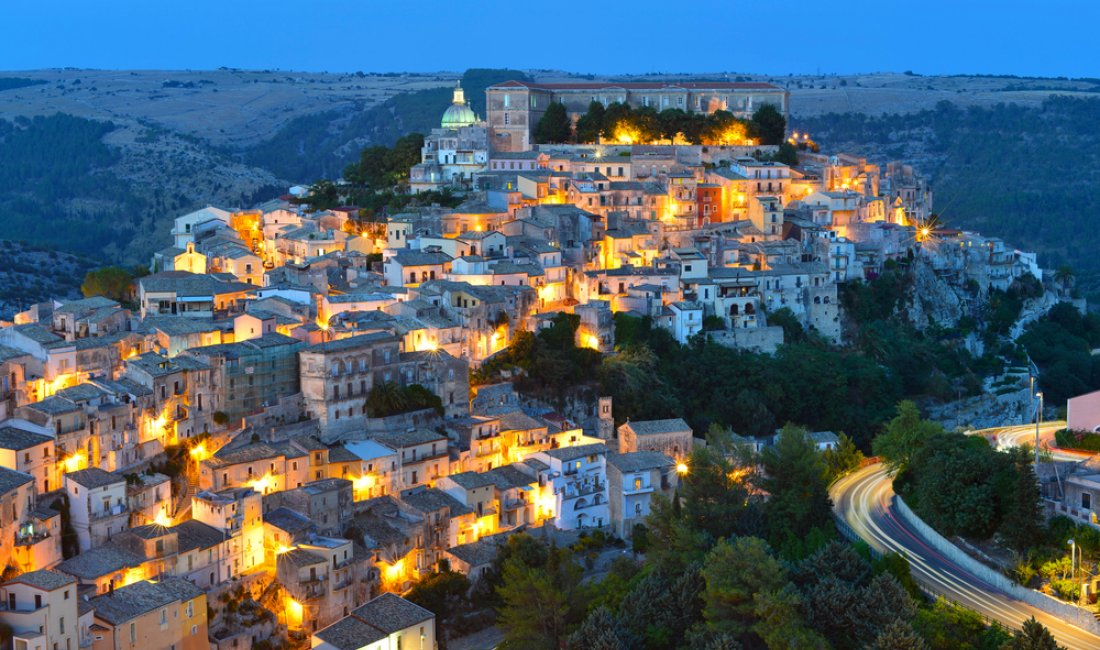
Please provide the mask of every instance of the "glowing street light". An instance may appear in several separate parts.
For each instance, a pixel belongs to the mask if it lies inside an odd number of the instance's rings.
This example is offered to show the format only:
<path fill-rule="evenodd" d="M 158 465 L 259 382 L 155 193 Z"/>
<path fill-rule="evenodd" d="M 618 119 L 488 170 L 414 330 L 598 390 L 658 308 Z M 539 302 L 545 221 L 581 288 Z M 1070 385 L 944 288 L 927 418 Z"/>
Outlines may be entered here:
<path fill-rule="evenodd" d="M 677 473 L 682 476 L 687 474 L 689 470 L 688 466 L 685 462 L 681 462 L 677 464 L 676 469 Z"/>

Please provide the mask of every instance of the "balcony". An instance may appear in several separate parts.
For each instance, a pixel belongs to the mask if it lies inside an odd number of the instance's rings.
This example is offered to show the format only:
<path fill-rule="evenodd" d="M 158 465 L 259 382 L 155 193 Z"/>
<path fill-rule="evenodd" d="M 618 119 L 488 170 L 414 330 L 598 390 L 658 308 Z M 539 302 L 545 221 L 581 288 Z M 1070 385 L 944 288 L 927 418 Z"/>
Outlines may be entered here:
<path fill-rule="evenodd" d="M 632 484 L 628 486 L 624 486 L 623 493 L 625 495 L 636 495 L 654 492 L 654 487 L 651 485 L 647 485 L 635 486 Z"/>
<path fill-rule="evenodd" d="M 502 502 L 502 509 L 505 511 L 512 511 L 524 509 L 530 504 L 525 501 L 517 499 L 507 499 Z"/>
<path fill-rule="evenodd" d="M 119 503 L 93 513 L 92 518 L 95 519 L 102 519 L 126 514 L 129 510 L 126 504 Z"/>

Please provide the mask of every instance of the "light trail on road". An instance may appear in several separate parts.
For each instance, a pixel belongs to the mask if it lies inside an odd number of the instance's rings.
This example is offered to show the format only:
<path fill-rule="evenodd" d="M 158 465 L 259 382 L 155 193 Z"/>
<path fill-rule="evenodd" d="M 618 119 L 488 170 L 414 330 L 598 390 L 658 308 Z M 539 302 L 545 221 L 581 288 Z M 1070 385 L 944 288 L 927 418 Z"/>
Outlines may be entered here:
<path fill-rule="evenodd" d="M 836 515 L 859 537 L 879 553 L 896 552 L 908 558 L 914 579 L 927 590 L 1011 628 L 1019 628 L 1022 622 L 1033 616 L 1050 630 L 1061 644 L 1072 650 L 1086 650 L 1100 648 L 1100 637 L 1015 598 L 983 580 L 939 553 L 928 540 L 903 520 L 895 509 L 891 476 L 882 464 L 874 464 L 836 481 L 830 489 Z"/>

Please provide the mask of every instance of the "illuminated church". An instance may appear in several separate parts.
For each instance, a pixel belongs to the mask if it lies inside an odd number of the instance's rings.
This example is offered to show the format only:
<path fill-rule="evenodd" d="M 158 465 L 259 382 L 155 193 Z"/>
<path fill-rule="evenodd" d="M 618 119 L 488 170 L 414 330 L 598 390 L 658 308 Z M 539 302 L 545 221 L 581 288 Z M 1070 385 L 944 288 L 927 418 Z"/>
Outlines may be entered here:
<path fill-rule="evenodd" d="M 419 192 L 442 189 L 446 187 L 468 188 L 475 173 L 487 168 L 489 153 L 487 124 L 479 118 L 466 102 L 464 92 L 459 82 L 454 90 L 452 103 L 443 114 L 440 126 L 425 137 L 421 161 L 410 170 L 410 185 L 413 192 Z"/>

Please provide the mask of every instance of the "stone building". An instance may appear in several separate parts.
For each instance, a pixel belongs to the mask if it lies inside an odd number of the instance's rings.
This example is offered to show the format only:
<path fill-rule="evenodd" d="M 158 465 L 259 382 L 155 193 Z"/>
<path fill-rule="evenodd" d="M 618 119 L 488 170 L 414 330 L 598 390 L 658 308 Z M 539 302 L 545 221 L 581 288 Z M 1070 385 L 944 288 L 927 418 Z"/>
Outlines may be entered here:
<path fill-rule="evenodd" d="M 663 453 L 678 461 L 688 456 L 693 448 L 693 432 L 689 425 L 681 418 L 660 420 L 627 422 L 618 427 L 619 453 L 626 453 L 644 451 L 655 451 Z"/>
<path fill-rule="evenodd" d="M 575 117 L 585 112 L 591 102 L 599 102 L 606 106 L 616 102 L 628 104 L 635 108 L 650 107 L 656 110 L 678 109 L 693 113 L 712 113 L 718 110 L 729 111 L 742 118 L 750 117 L 755 110 L 765 104 L 775 105 L 785 117 L 789 108 L 789 92 L 773 84 L 753 82 L 710 82 L 674 81 L 619 83 L 607 82 L 534 83 L 513 80 L 493 85 L 486 89 L 490 145 L 494 151 L 517 152 L 531 150 L 534 129 L 550 104 L 556 102 L 564 104 L 568 113 Z"/>

